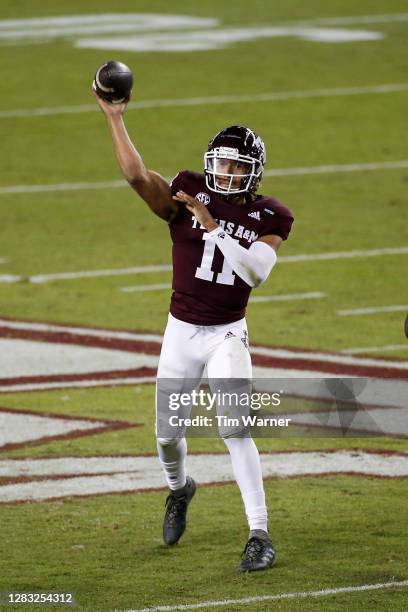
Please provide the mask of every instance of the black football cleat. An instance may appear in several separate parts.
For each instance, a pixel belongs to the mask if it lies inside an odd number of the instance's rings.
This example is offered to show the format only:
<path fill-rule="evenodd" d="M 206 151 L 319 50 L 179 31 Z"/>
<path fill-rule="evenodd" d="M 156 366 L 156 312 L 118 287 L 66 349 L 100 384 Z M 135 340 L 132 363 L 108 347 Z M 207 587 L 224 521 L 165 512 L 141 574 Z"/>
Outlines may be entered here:
<path fill-rule="evenodd" d="M 163 525 L 163 536 L 164 542 L 168 545 L 172 545 L 177 543 L 183 534 L 186 528 L 186 516 L 188 506 L 196 491 L 196 486 L 195 481 L 187 475 L 186 484 L 180 491 L 171 491 L 166 500 L 165 506 L 166 510 Z"/>
<path fill-rule="evenodd" d="M 242 554 L 242 559 L 238 569 L 242 572 L 249 572 L 263 570 L 267 569 L 273 566 L 276 560 L 276 554 L 268 535 L 264 532 L 262 533 L 266 534 L 260 537 L 256 535 L 250 537 Z"/>

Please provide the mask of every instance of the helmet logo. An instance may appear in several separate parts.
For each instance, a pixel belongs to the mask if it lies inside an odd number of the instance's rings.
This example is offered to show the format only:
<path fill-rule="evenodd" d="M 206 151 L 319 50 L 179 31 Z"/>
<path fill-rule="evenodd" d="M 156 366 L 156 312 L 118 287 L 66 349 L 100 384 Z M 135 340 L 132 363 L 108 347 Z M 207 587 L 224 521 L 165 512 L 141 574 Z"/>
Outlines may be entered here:
<path fill-rule="evenodd" d="M 206 206 L 210 203 L 210 197 L 207 193 L 203 192 L 199 192 L 195 197 L 195 199 Z"/>

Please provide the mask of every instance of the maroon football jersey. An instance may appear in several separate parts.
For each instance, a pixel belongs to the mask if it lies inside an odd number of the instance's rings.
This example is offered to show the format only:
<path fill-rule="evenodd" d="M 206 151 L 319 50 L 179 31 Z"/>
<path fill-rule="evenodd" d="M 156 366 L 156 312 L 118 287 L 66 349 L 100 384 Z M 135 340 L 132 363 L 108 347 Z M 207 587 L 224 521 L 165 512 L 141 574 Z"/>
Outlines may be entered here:
<path fill-rule="evenodd" d="M 208 240 L 209 235 L 184 204 L 180 204 L 178 213 L 169 226 L 173 245 L 172 251 L 173 263 L 173 292 L 171 300 L 170 311 L 173 316 L 183 321 L 198 325 L 207 325 L 228 324 L 243 318 L 251 289 L 249 285 L 234 273 L 213 239 Z M 232 204 L 207 188 L 204 175 L 183 170 L 172 180 L 171 187 L 174 195 L 180 189 L 207 205 L 210 212 L 220 227 L 243 247 L 247 248 L 260 237 L 272 234 L 280 236 L 283 240 L 287 240 L 293 221 L 293 216 L 290 210 L 274 199 L 258 195 L 253 202 L 242 205 Z"/>

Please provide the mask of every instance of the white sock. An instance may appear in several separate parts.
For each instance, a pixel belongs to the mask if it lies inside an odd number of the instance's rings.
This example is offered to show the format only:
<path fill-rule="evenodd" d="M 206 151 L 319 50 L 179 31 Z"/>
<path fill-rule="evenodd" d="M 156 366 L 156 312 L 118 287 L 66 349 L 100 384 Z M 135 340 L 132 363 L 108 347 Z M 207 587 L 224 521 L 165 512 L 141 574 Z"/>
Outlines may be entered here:
<path fill-rule="evenodd" d="M 225 438 L 224 441 L 229 451 L 235 478 L 241 493 L 250 530 L 255 530 L 260 529 L 267 532 L 267 513 L 260 460 L 258 451 L 253 439 L 249 437 L 244 438 Z"/>
<path fill-rule="evenodd" d="M 170 490 L 176 490 L 184 487 L 186 483 L 185 462 L 187 451 L 187 446 L 186 439 L 183 438 L 172 440 L 164 438 L 157 438 L 157 446 L 159 459 L 165 474 L 166 480 Z"/>

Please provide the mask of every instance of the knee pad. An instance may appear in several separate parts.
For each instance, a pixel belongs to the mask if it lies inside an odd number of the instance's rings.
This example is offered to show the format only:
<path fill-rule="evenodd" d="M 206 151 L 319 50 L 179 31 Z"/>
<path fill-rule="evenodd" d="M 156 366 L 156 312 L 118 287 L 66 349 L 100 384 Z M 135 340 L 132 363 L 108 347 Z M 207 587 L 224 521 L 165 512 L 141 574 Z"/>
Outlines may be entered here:
<path fill-rule="evenodd" d="M 177 445 L 181 438 L 167 438 L 157 437 L 157 442 L 159 445 L 164 447 L 173 446 Z"/>
<path fill-rule="evenodd" d="M 219 428 L 220 437 L 223 439 L 228 447 L 228 440 L 240 439 L 251 438 L 251 436 L 249 428 L 244 426 L 236 428 L 225 428 L 223 429 Z"/>

